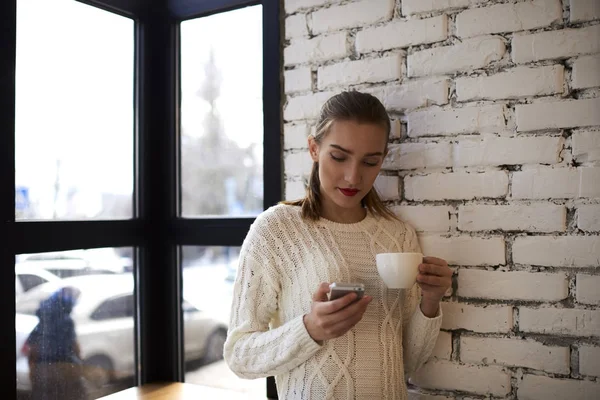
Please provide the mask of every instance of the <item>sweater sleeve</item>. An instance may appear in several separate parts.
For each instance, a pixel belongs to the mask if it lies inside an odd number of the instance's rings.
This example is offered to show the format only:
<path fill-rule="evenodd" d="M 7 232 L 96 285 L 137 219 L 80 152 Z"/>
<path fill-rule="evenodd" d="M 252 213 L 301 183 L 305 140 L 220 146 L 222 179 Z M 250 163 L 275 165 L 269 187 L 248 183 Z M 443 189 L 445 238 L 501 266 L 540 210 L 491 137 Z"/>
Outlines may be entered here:
<path fill-rule="evenodd" d="M 425 317 L 420 308 L 421 290 L 417 283 L 406 293 L 403 311 L 403 339 L 404 369 L 407 376 L 413 373 L 421 367 L 429 358 L 437 340 L 442 321 L 441 307 L 436 317 L 432 318 Z M 421 249 L 419 245 L 417 236 L 413 228 L 406 223 L 406 232 L 404 246 L 404 251 L 417 252 L 421 253 Z"/>
<path fill-rule="evenodd" d="M 307 331 L 301 315 L 272 330 L 269 325 L 277 311 L 278 297 L 281 291 L 274 258 L 276 254 L 264 237 L 264 232 L 258 229 L 251 229 L 243 245 L 235 284 L 228 336 L 224 349 L 224 357 L 231 370 L 239 377 L 249 379 L 265 377 L 285 373 L 299 366 L 315 354 L 322 347 L 313 340 Z"/>

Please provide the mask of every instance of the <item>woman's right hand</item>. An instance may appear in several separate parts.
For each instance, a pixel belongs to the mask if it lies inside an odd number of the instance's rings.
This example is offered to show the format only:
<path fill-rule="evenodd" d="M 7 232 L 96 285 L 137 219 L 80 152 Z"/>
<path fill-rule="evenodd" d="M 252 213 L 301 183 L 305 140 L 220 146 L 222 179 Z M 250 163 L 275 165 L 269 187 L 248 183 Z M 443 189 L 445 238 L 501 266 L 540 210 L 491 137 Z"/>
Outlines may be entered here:
<path fill-rule="evenodd" d="M 308 332 L 313 339 L 318 342 L 339 337 L 343 335 L 360 321 L 369 304 L 372 300 L 371 296 L 365 296 L 357 302 L 355 293 L 350 293 L 336 300 L 329 301 L 327 297 L 329 290 L 329 283 L 321 283 L 318 289 L 313 295 L 311 308 L 311 312 L 305 315 L 303 319 L 305 325 Z"/>

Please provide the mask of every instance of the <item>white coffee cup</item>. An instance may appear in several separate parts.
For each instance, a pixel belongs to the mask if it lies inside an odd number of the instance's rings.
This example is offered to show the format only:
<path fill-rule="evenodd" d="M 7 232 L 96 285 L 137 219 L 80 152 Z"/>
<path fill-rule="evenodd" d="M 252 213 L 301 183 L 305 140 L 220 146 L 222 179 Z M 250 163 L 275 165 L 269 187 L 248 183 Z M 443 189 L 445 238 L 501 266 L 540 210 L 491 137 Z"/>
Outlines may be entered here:
<path fill-rule="evenodd" d="M 378 273 L 388 288 L 395 289 L 409 289 L 415 284 L 418 271 L 418 267 L 422 262 L 424 256 L 420 253 L 381 253 L 376 255 L 376 262 Z"/>

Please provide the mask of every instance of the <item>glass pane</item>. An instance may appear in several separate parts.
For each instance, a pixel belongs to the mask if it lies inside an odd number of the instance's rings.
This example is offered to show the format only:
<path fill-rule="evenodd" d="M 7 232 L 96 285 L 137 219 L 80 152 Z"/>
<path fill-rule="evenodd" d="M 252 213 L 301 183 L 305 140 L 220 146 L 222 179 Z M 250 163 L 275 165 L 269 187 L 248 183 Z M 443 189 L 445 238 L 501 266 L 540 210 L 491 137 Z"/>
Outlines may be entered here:
<path fill-rule="evenodd" d="M 134 316 L 132 260 L 133 248 L 103 248 L 97 249 L 18 255 L 15 262 L 16 308 L 16 321 L 17 389 L 20 398 L 69 399 L 97 398 L 133 386 L 135 369 L 134 344 Z M 22 284 L 35 281 L 36 286 Z"/>
<path fill-rule="evenodd" d="M 223 347 L 226 337 L 233 292 L 233 284 L 235 280 L 240 247 L 218 247 L 182 246 L 183 277 L 184 343 L 186 366 L 185 382 L 227 389 L 254 395 L 258 398 L 264 397 L 266 392 L 266 379 L 247 380 L 239 378 L 232 373 L 223 359 Z"/>
<path fill-rule="evenodd" d="M 133 167 L 133 87 L 134 21 L 72 0 L 18 0 L 17 5 L 16 111 L 15 139 L 16 147 L 15 215 L 17 220 L 48 219 L 107 219 L 132 217 Z"/>
<path fill-rule="evenodd" d="M 262 96 L 262 6 L 258 5 L 237 10 L 183 22 L 181 26 L 181 137 L 182 213 L 184 217 L 205 216 L 255 216 L 263 210 L 263 105 Z M 243 34 L 231 35 L 231 27 Z"/>

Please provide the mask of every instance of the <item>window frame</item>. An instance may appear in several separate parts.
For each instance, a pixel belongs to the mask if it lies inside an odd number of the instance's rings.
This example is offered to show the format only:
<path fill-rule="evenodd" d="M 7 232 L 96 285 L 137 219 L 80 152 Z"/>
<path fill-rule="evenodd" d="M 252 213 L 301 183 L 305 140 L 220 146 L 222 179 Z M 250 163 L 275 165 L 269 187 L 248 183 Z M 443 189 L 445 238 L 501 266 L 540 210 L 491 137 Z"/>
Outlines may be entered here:
<path fill-rule="evenodd" d="M 5 345 L 0 353 L 5 373 L 3 377 L 7 398 L 16 398 L 15 309 L 14 263 L 16 254 L 107 247 L 135 247 L 134 279 L 135 323 L 136 385 L 160 381 L 184 381 L 182 286 L 180 248 L 184 245 L 213 246 L 240 246 L 254 218 L 182 218 L 180 207 L 179 85 L 180 81 L 179 26 L 182 21 L 254 5 L 261 4 L 263 12 L 263 62 L 264 158 L 263 169 L 265 209 L 281 201 L 283 182 L 282 166 L 281 65 L 281 2 L 276 0 L 162 0 L 154 2 L 151 7 L 143 0 L 75 0 L 134 20 L 134 124 L 132 128 L 134 144 L 134 165 L 133 218 L 125 220 L 61 221 L 15 221 L 15 78 L 16 56 L 16 0 L 0 1 L 0 106 L 0 222 L 0 237 L 5 238 L 0 250 L 0 289 L 6 303 L 0 310 L 0 319 L 6 327 L 0 331 L 0 339 Z M 267 397 L 276 397 L 273 379 L 267 381 Z"/>

